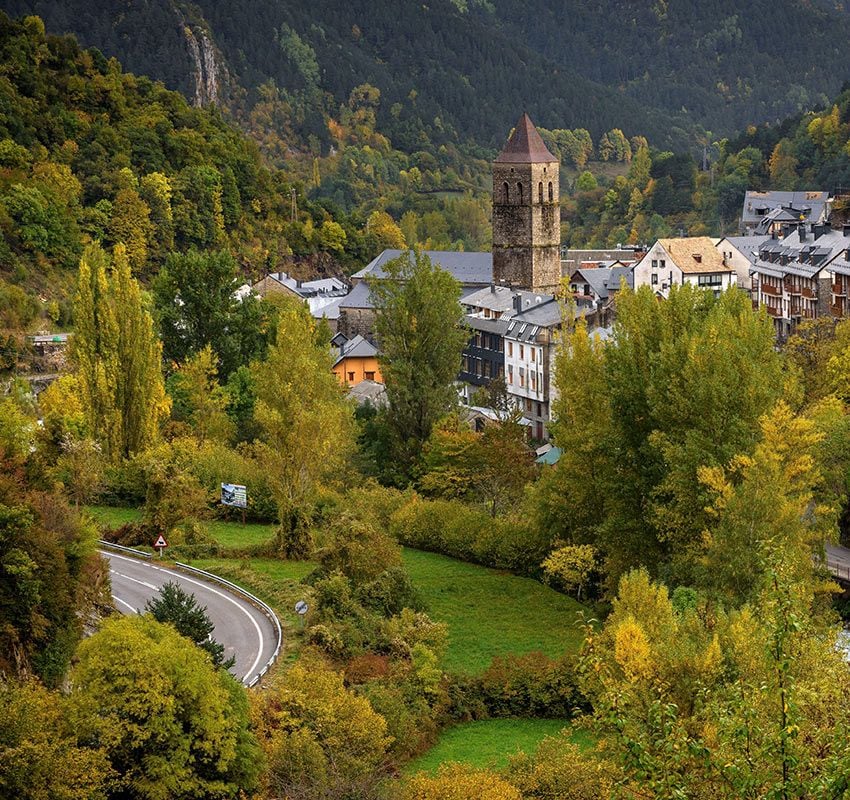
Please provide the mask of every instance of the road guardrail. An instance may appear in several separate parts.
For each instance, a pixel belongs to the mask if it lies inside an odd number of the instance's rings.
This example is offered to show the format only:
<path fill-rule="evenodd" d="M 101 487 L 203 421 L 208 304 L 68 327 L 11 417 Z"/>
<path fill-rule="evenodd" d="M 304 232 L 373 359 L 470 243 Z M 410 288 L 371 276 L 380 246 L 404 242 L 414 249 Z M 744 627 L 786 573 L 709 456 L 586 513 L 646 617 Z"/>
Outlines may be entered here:
<path fill-rule="evenodd" d="M 219 576 L 202 569 L 180 562 L 174 562 L 175 566 L 180 569 L 203 577 L 208 580 L 216 583 L 243 597 L 260 610 L 270 619 L 275 630 L 276 644 L 274 652 L 256 676 L 247 684 L 249 688 L 256 685 L 278 658 L 282 644 L 282 631 L 280 623 L 273 609 L 257 597 L 240 586 Z"/>
<path fill-rule="evenodd" d="M 174 566 L 181 570 L 200 576 L 211 582 L 217 583 L 245 599 L 265 614 L 272 623 L 275 630 L 276 644 L 274 652 L 257 675 L 247 684 L 249 688 L 255 686 L 266 673 L 278 658 L 282 645 L 282 630 L 279 620 L 272 608 L 257 597 L 240 586 L 208 571 L 180 562 L 173 562 Z M 129 547 L 108 542 L 104 540 L 98 540 L 99 545 L 105 548 L 114 550 L 147 560 L 152 560 L 152 554 Z"/>

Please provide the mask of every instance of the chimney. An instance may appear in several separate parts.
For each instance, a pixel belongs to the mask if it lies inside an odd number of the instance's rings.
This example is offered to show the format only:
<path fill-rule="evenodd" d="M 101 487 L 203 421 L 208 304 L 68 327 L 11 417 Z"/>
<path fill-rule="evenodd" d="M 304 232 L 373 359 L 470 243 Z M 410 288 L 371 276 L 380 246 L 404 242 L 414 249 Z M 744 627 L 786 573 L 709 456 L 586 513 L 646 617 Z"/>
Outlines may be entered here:
<path fill-rule="evenodd" d="M 805 224 L 801 224 L 798 228 L 799 238 L 800 242 L 804 242 L 807 238 L 806 233 L 806 228 Z"/>
<path fill-rule="evenodd" d="M 850 237 L 850 223 L 844 223 L 842 226 L 842 230 L 843 236 L 848 237 Z"/>
<path fill-rule="evenodd" d="M 491 293 L 495 293 L 496 289 L 495 286 L 495 282 L 491 281 L 490 284 L 490 291 Z"/>
<path fill-rule="evenodd" d="M 522 296 L 519 294 L 515 294 L 513 297 L 513 302 L 514 310 L 517 314 L 521 313 L 523 309 Z"/>

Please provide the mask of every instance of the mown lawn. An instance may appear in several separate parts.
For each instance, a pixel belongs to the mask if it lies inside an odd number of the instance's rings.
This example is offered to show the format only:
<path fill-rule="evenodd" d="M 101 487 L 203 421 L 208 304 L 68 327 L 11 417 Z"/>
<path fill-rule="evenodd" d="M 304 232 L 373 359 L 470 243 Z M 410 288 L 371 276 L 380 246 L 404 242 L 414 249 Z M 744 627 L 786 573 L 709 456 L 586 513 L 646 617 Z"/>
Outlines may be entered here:
<path fill-rule="evenodd" d="M 553 657 L 578 650 L 584 636 L 577 622 L 577 614 L 585 608 L 574 600 L 535 581 L 428 552 L 405 549 L 403 556 L 405 566 L 427 605 L 432 617 L 449 625 L 449 647 L 442 666 L 449 672 L 473 674 L 486 668 L 494 656 L 539 651 Z"/>
<path fill-rule="evenodd" d="M 509 757 L 520 752 L 533 755 L 544 737 L 558 735 L 562 729 L 570 727 L 570 720 L 532 719 L 494 719 L 460 724 L 446 729 L 432 748 L 406 765 L 404 772 L 410 774 L 421 771 L 433 773 L 437 771 L 440 765 L 449 762 L 458 762 L 476 767 L 503 767 L 507 765 Z M 592 747 L 592 740 L 586 732 L 580 729 L 571 733 L 569 740 L 583 747 Z"/>

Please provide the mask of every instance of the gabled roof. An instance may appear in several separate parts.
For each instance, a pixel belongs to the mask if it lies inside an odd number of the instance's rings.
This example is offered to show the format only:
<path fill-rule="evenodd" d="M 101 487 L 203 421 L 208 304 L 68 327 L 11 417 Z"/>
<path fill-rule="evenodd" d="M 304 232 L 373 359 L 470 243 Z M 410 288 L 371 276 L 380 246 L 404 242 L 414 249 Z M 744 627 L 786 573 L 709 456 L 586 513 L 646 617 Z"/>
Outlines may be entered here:
<path fill-rule="evenodd" d="M 369 358 L 376 357 L 378 353 L 377 347 L 360 335 L 357 335 L 340 346 L 339 357 L 335 360 L 335 365 L 349 358 Z"/>
<path fill-rule="evenodd" d="M 431 261 L 454 276 L 458 282 L 466 286 L 476 285 L 481 286 L 491 283 L 493 277 L 492 252 L 424 251 Z M 412 260 L 414 256 L 413 252 L 387 248 L 365 267 L 351 276 L 356 279 L 362 279 L 369 275 L 380 278 L 385 277 L 384 264 L 406 253 Z"/>
<path fill-rule="evenodd" d="M 349 294 L 341 299 L 339 306 L 340 309 L 350 308 L 361 309 L 370 309 L 374 307 L 372 302 L 370 288 L 364 283 L 357 283 Z"/>
<path fill-rule="evenodd" d="M 828 200 L 828 191 L 769 191 L 765 192 L 747 191 L 744 200 L 742 218 L 743 224 L 754 224 L 759 222 L 763 217 L 766 211 L 783 206 L 792 206 L 799 210 L 810 209 L 807 217 L 808 221 L 817 222 L 823 218 Z"/>
<path fill-rule="evenodd" d="M 462 300 L 463 305 L 487 309 L 494 312 L 512 312 L 515 307 L 516 297 L 522 298 L 523 308 L 549 300 L 553 296 L 546 294 L 512 289 L 506 286 L 490 284 L 490 286 L 478 289 L 464 296 Z"/>
<path fill-rule="evenodd" d="M 756 260 L 760 245 L 768 238 L 767 235 L 751 235 L 749 236 L 734 236 L 724 237 L 718 240 L 717 245 L 719 248 L 722 242 L 726 241 L 752 262 Z"/>
<path fill-rule="evenodd" d="M 676 266 L 685 274 L 727 273 L 732 272 L 731 268 L 723 263 L 723 259 L 711 238 L 704 236 L 698 237 L 659 239 L 658 242 L 670 256 Z"/>
<path fill-rule="evenodd" d="M 528 115 L 524 112 L 508 141 L 499 156 L 495 159 L 495 163 L 552 163 L 557 161 L 546 146 Z"/>

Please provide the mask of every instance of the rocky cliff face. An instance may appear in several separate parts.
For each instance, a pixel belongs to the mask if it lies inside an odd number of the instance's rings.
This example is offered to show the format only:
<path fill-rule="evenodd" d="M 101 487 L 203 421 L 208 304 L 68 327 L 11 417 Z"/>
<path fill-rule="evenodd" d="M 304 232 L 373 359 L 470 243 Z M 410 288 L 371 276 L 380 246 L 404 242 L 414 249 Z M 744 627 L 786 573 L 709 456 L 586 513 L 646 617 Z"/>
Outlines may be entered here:
<path fill-rule="evenodd" d="M 192 101 L 195 106 L 204 106 L 220 102 L 220 88 L 223 84 L 226 77 L 226 69 L 221 65 L 214 46 L 204 30 L 196 26 L 183 22 L 182 27 L 188 50 L 193 66 L 194 92 Z"/>

